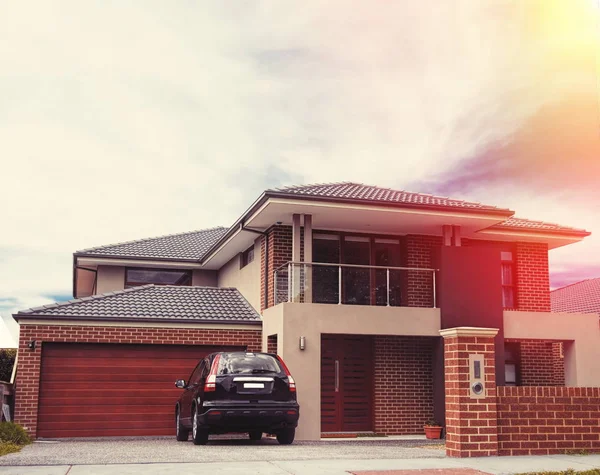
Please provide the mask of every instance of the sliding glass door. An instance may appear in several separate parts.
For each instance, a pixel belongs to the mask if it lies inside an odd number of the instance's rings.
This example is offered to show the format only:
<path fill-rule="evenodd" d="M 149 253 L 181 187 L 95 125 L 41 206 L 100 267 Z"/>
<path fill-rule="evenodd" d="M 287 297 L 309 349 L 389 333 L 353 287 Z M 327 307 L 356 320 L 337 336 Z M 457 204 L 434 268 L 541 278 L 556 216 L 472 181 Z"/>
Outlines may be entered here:
<path fill-rule="evenodd" d="M 367 268 L 342 267 L 343 286 L 342 303 L 354 305 L 371 305 L 371 285 L 370 270 Z M 343 264 L 347 264 L 369 266 L 371 261 L 370 257 L 371 251 L 370 237 L 344 236 L 343 241 L 343 251 L 342 256 Z"/>
<path fill-rule="evenodd" d="M 337 234 L 315 233 L 313 237 L 313 276 L 313 303 L 340 303 L 354 305 L 380 305 L 401 306 L 401 290 L 403 281 L 406 277 L 401 270 L 389 270 L 389 286 L 387 269 L 375 269 L 371 266 L 392 267 L 401 267 L 401 253 L 400 240 L 366 236 L 359 236 L 341 233 Z M 342 267 L 341 272 L 342 282 L 339 286 L 340 270 L 337 266 L 319 266 L 318 263 L 341 264 L 352 265 L 348 267 Z"/>

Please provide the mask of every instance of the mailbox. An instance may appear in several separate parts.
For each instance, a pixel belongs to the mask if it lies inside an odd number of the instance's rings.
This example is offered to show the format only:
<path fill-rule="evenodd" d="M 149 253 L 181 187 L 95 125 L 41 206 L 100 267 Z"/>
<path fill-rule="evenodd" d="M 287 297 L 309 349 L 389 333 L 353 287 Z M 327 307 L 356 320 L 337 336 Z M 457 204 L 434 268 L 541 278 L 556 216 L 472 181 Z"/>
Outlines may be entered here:
<path fill-rule="evenodd" d="M 469 374 L 469 387 L 470 397 L 474 399 L 486 397 L 485 376 L 484 355 L 478 354 L 471 354 L 469 357 L 469 365 L 470 369 Z"/>

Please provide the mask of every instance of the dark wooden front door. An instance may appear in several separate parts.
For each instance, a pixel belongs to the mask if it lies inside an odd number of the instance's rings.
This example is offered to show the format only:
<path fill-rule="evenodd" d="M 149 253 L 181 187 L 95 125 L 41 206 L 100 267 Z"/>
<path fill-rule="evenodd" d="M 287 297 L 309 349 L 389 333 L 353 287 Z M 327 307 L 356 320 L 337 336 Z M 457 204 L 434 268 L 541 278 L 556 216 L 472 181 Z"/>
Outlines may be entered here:
<path fill-rule="evenodd" d="M 372 340 L 370 336 L 350 335 L 322 335 L 321 348 L 321 432 L 361 432 L 373 430 L 372 416 L 373 412 L 373 359 Z"/>

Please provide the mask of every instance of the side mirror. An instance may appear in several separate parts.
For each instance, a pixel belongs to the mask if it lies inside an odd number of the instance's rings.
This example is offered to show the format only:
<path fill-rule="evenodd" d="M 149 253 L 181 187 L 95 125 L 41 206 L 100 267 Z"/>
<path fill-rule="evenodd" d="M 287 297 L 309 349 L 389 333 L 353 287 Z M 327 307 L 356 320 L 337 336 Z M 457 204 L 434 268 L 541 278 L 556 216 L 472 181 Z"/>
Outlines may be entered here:
<path fill-rule="evenodd" d="M 180 379 L 175 382 L 175 386 L 180 389 L 185 389 L 186 385 L 185 380 L 181 379 Z"/>

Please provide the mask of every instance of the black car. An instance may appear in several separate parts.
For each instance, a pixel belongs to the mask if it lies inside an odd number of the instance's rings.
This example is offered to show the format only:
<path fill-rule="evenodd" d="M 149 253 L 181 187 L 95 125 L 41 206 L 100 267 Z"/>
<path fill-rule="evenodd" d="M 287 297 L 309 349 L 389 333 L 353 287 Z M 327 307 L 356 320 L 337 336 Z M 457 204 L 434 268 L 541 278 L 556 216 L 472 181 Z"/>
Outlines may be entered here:
<path fill-rule="evenodd" d="M 191 429 L 194 444 L 203 445 L 207 443 L 209 434 L 219 434 L 232 432 L 247 432 L 251 440 L 260 440 L 263 433 L 275 434 L 280 444 L 292 444 L 299 417 L 299 406 L 297 402 L 295 382 L 286 366 L 280 357 L 274 354 L 241 352 L 221 352 L 208 355 L 196 366 L 187 383 L 183 380 L 178 380 L 175 386 L 184 390 L 175 407 L 176 437 L 178 441 L 187 441 Z"/>

